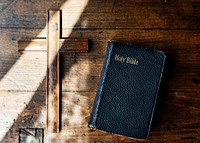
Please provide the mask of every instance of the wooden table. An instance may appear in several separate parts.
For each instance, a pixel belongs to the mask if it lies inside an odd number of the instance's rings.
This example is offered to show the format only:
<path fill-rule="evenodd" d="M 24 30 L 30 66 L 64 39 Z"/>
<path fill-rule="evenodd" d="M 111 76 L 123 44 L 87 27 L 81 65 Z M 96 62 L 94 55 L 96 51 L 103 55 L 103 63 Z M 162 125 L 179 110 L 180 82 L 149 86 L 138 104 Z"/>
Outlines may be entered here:
<path fill-rule="evenodd" d="M 107 1 L 93 0 L 69 1 L 51 0 L 45 0 L 41 1 L 37 0 L 24 1 L 20 0 L 0 1 L 0 106 L 0 142 L 5 143 L 18 143 L 20 129 L 27 128 L 45 128 L 46 110 L 45 98 L 46 92 L 46 52 L 37 51 L 31 52 L 18 52 L 18 41 L 25 38 L 31 39 L 36 37 L 41 38 L 46 37 L 46 14 L 49 9 L 62 9 L 62 37 L 71 38 L 83 38 L 90 39 L 89 47 L 91 49 L 89 53 L 69 53 L 61 54 L 62 62 L 61 75 L 62 73 L 62 130 L 57 134 L 52 135 L 52 142 L 73 143 L 80 142 L 89 143 L 128 142 L 161 143 L 165 142 L 174 143 L 196 143 L 200 142 L 200 2 L 197 0 L 182 2 L 166 1 L 128 0 L 123 2 L 111 0 Z M 118 136 L 103 132 L 90 130 L 87 125 L 95 95 L 104 58 L 107 44 L 107 41 L 112 39 L 160 50 L 166 53 L 167 57 L 167 61 L 156 108 L 155 116 L 149 138 L 143 141 L 126 138 L 121 141 Z"/>

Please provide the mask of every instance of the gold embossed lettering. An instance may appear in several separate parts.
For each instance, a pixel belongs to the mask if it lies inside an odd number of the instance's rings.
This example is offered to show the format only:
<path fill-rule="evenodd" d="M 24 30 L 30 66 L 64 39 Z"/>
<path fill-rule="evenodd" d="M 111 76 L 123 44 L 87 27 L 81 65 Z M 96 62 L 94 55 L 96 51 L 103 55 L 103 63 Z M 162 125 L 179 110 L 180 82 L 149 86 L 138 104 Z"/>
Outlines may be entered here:
<path fill-rule="evenodd" d="M 138 65 L 138 61 L 134 58 L 127 57 L 126 63 L 137 65 Z"/>
<path fill-rule="evenodd" d="M 124 63 L 126 59 L 127 58 L 116 54 L 115 57 L 115 61 L 120 61 L 118 62 Z"/>
<path fill-rule="evenodd" d="M 118 62 L 124 63 L 125 61 L 125 63 L 134 65 L 138 65 L 138 63 L 137 59 L 131 57 L 127 57 L 116 54 L 115 53 L 115 57 L 114 60 Z"/>

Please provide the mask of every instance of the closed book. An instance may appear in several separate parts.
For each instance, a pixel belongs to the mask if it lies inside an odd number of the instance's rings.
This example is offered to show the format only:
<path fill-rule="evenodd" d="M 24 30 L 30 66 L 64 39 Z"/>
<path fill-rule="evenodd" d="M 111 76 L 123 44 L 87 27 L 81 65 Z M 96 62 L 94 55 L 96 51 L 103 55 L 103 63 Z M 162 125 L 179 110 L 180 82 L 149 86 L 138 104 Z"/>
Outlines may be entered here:
<path fill-rule="evenodd" d="M 150 129 L 151 125 L 158 92 L 163 70 L 166 57 L 163 52 L 145 48 L 133 45 L 120 43 L 113 41 L 109 41 L 103 67 L 102 70 L 99 83 L 96 94 L 96 97 L 94 102 L 92 111 L 89 122 L 89 127 L 95 129 L 104 131 L 129 137 L 140 139 L 144 139 L 148 136 Z"/>

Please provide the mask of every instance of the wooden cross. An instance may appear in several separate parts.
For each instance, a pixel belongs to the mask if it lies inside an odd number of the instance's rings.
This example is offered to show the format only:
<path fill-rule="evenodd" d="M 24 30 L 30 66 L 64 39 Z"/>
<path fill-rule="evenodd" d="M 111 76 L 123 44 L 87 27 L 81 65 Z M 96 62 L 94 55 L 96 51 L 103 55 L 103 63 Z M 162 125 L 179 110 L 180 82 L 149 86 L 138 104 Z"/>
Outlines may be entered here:
<path fill-rule="evenodd" d="M 48 12 L 47 25 L 48 23 L 47 34 L 47 38 L 45 39 L 39 39 L 27 40 L 19 41 L 18 44 L 18 50 L 21 51 L 47 51 L 47 95 L 46 99 L 47 111 L 47 123 L 46 121 L 47 128 L 47 132 L 52 133 L 58 133 L 60 130 L 60 95 L 61 97 L 60 88 L 60 76 L 59 72 L 60 66 L 59 61 L 60 63 L 60 58 L 59 53 L 62 52 L 88 52 L 88 39 L 63 39 L 61 36 L 60 32 L 61 27 L 60 23 L 61 11 L 59 10 L 53 11 L 55 10 L 51 10 Z"/>

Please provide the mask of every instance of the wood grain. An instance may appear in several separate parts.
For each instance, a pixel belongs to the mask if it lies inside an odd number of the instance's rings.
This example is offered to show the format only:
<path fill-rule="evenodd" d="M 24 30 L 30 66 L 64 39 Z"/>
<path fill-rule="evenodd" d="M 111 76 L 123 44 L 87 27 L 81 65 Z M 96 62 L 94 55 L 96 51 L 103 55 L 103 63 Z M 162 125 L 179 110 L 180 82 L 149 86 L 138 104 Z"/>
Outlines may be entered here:
<path fill-rule="evenodd" d="M 59 51 L 62 52 L 88 52 L 88 39 L 59 39 Z M 47 51 L 47 46 L 46 39 L 25 39 L 18 41 L 18 51 L 22 52 L 27 51 Z"/>
<path fill-rule="evenodd" d="M 199 22 L 200 20 L 199 13 L 200 15 L 199 1 L 196 0 L 191 2 L 191 1 L 182 2 L 166 1 L 168 2 L 155 0 L 150 2 L 145 0 L 143 1 L 133 1 L 129 0 L 125 3 L 121 1 L 115 1 L 111 0 L 107 1 L 97 0 L 95 1 L 90 1 L 85 9 L 82 14 L 81 20 L 76 23 L 75 27 L 70 23 L 82 5 L 78 3 L 76 3 L 69 8 L 71 9 L 60 8 L 63 12 L 63 17 L 62 21 L 64 28 L 115 28 L 150 28 L 173 29 L 198 29 L 200 24 Z M 41 2 L 37 0 L 34 2 L 28 1 L 24 4 L 23 1 L 16 2 L 7 9 L 3 10 L 0 18 L 1 22 L 1 27 L 12 27 L 35 28 L 41 28 L 45 27 L 46 21 L 46 11 L 51 8 L 58 8 L 66 1 L 47 1 L 45 0 Z M 29 12 L 30 8 L 32 11 L 31 15 Z M 21 9 L 21 5 L 24 5 L 23 9 Z M 45 5 L 45 8 L 42 8 L 42 5 Z"/>
<path fill-rule="evenodd" d="M 45 51 L 46 53 L 47 49 L 47 40 L 45 39 L 33 39 L 25 40 L 25 38 L 22 42 L 22 40 L 18 42 L 18 51 L 22 52 L 23 51 L 42 51 L 40 52 Z"/>
<path fill-rule="evenodd" d="M 60 100 L 60 79 L 59 64 L 60 60 L 59 55 L 59 48 L 60 28 L 60 11 L 52 11 L 50 10 L 48 14 L 48 35 L 47 39 L 48 43 L 48 57 L 47 61 L 48 65 L 47 76 L 47 131 L 50 133 L 58 133 L 60 130 L 60 125 L 59 127 L 60 121 L 60 106 L 59 108 Z"/>
<path fill-rule="evenodd" d="M 0 2 L 0 86 L 0 105 L 1 109 L 0 127 L 6 134 L 0 142 L 18 143 L 18 128 L 39 127 L 45 128 L 45 108 L 47 107 L 45 103 L 46 85 L 46 64 L 47 56 L 45 52 L 31 52 L 18 53 L 18 41 L 23 39 L 44 38 L 47 36 L 46 22 L 46 13 L 48 9 L 62 9 L 62 38 L 82 38 L 90 39 L 89 46 L 91 48 L 90 53 L 61 53 L 60 57 L 62 61 L 60 69 L 62 82 L 62 112 L 61 123 L 62 129 L 59 134 L 52 136 L 54 142 L 68 142 L 75 143 L 79 142 L 102 143 L 142 142 L 147 143 L 200 143 L 200 106 L 199 102 L 200 84 L 200 26 L 200 3 L 198 0 L 184 1 L 155 0 L 151 1 L 143 0 L 128 1 L 101 0 L 89 1 L 86 7 L 82 8 L 82 3 L 76 2 L 72 5 L 68 6 L 68 2 L 57 0 L 46 0 L 42 1 L 36 0 L 27 1 L 19 0 L 17 1 L 11 0 Z M 166 53 L 167 57 L 167 61 L 159 95 L 152 127 L 149 138 L 143 141 L 127 138 L 123 141 L 119 141 L 119 136 L 103 132 L 90 130 L 87 126 L 88 121 L 92 107 L 106 50 L 107 41 L 111 39 L 131 43 L 141 46 L 160 50 Z M 78 21 L 73 26 L 73 21 L 81 8 L 83 9 Z M 13 114 L 17 114 L 19 119 L 14 122 L 11 116 Z M 30 123 L 32 114 L 35 121 L 35 126 Z M 23 111 L 23 102 L 25 102 L 26 107 Z M 32 102 L 26 102 L 32 97 Z"/>
<path fill-rule="evenodd" d="M 89 50 L 88 43 L 88 39 L 61 39 L 60 42 L 60 52 L 88 52 Z"/>

